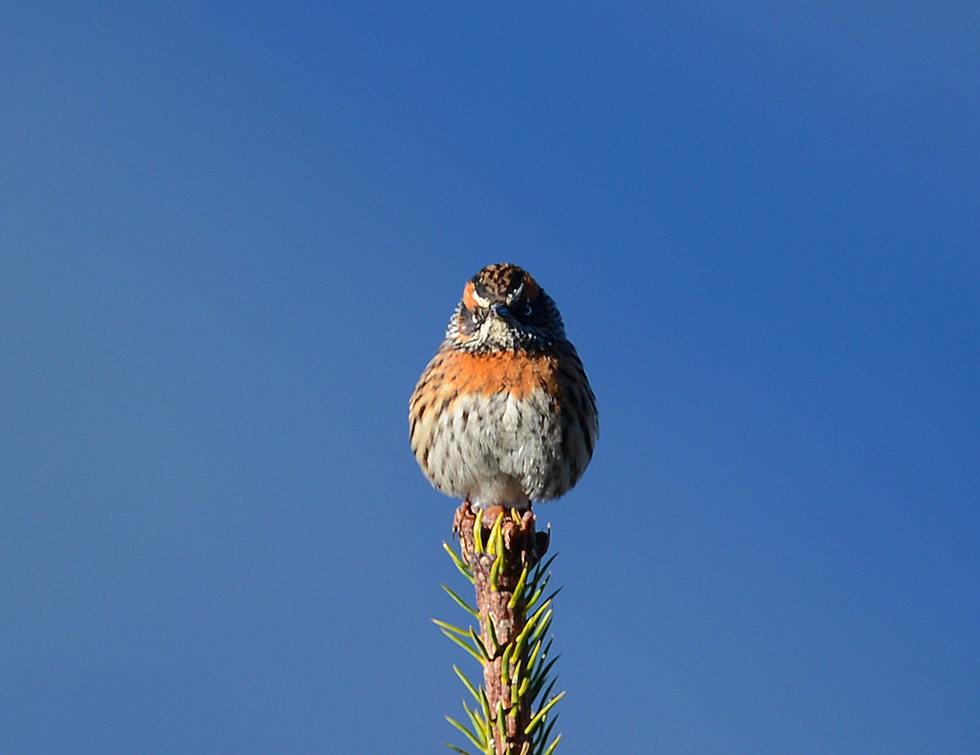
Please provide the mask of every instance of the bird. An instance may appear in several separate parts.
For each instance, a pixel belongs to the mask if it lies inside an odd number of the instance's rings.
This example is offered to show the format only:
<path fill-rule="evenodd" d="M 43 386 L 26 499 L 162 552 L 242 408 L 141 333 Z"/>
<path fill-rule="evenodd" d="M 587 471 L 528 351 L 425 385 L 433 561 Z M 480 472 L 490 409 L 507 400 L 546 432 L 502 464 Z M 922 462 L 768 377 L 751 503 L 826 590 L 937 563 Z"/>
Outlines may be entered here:
<path fill-rule="evenodd" d="M 567 338 L 558 308 L 532 276 L 515 264 L 494 264 L 483 268 L 465 284 L 463 295 L 449 321 L 442 344 L 420 377 L 409 401 L 410 442 L 417 461 L 431 484 L 444 494 L 460 498 L 478 510 L 498 506 L 526 512 L 534 501 L 548 501 L 562 496 L 574 487 L 591 461 L 599 430 L 597 403 L 580 357 Z"/>

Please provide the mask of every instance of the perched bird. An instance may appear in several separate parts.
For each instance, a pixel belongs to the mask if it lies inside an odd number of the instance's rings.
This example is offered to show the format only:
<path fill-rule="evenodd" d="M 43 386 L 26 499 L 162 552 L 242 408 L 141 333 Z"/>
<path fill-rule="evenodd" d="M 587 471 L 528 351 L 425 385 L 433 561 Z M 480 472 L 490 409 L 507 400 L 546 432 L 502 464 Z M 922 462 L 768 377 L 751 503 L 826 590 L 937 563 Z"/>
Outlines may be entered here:
<path fill-rule="evenodd" d="M 527 509 L 533 501 L 557 499 L 575 485 L 590 462 L 598 433 L 598 415 L 595 398 L 576 350 L 566 337 L 558 307 L 527 272 L 513 264 L 497 264 L 482 268 L 465 286 L 463 295 L 450 320 L 442 345 L 421 376 L 410 400 L 410 441 L 417 460 L 427 478 L 440 492 L 468 500 L 483 510 L 492 506 Z"/>

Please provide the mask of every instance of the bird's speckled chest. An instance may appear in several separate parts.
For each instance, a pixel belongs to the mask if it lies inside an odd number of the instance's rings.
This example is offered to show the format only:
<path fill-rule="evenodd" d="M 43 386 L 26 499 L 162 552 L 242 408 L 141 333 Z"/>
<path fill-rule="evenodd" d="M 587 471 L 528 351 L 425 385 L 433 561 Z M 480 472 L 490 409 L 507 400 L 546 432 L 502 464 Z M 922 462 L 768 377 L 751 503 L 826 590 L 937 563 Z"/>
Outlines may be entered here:
<path fill-rule="evenodd" d="M 421 379 L 412 400 L 412 444 L 422 468 L 437 487 L 445 493 L 477 499 L 503 497 L 516 505 L 531 499 L 555 497 L 548 480 L 567 488 L 567 476 L 552 468 L 560 456 L 565 420 L 562 411 L 562 394 L 558 359 L 554 356 L 517 354 L 472 354 L 446 349 L 436 355 Z"/>
<path fill-rule="evenodd" d="M 598 433 L 598 415 L 594 395 L 574 347 L 567 341 L 558 308 L 527 272 L 512 264 L 486 266 L 466 284 L 461 300 L 447 326 L 443 344 L 422 375 L 409 402 L 411 446 L 424 473 L 438 490 L 450 495 L 465 497 L 478 506 L 500 505 L 524 508 L 535 500 L 551 500 L 571 490 L 588 465 Z"/>

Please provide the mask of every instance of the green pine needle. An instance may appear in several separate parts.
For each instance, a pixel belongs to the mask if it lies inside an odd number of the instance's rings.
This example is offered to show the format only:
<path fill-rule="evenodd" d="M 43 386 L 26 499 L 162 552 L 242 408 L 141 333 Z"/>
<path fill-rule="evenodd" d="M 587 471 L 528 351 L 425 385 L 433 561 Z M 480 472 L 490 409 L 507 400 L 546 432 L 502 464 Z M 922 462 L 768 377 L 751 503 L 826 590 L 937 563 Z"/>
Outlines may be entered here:
<path fill-rule="evenodd" d="M 537 655 L 541 648 L 542 642 L 540 638 L 534 646 L 528 656 L 528 667 L 529 671 L 533 674 L 534 669 L 537 658 Z"/>
<path fill-rule="evenodd" d="M 498 639 L 495 628 L 495 616 L 492 614 L 488 615 L 487 628 L 493 651 L 491 657 L 496 657 L 496 655 L 501 646 Z"/>
<path fill-rule="evenodd" d="M 445 717 L 448 722 L 454 726 L 461 732 L 479 749 L 484 749 L 485 745 L 480 742 L 473 733 L 470 732 L 464 725 L 447 715 Z"/>
<path fill-rule="evenodd" d="M 522 660 L 518 660 L 517 663 L 512 666 L 511 681 L 510 683 L 512 687 L 512 699 L 516 705 L 516 698 L 513 698 L 515 691 L 520 685 L 522 673 Z M 509 647 L 513 648 L 516 646 L 512 645 Z"/>
<path fill-rule="evenodd" d="M 550 607 L 542 619 L 535 628 L 530 637 L 530 641 L 536 641 L 543 637 L 550 628 L 553 612 L 553 611 Z M 545 606 L 549 605 L 547 602 Z"/>
<path fill-rule="evenodd" d="M 477 734 L 485 739 L 487 728 L 486 722 L 476 713 L 469 708 L 465 701 L 463 701 L 463 707 L 473 727 L 473 729 Z"/>
<path fill-rule="evenodd" d="M 441 628 L 452 632 L 461 636 L 468 637 L 470 633 L 446 622 L 433 618 L 430 620 Z"/>
<path fill-rule="evenodd" d="M 518 602 L 523 596 L 529 572 L 527 565 L 525 565 L 517 584 L 515 585 L 512 597 L 508 603 L 509 608 L 513 609 L 517 606 Z"/>
<path fill-rule="evenodd" d="M 544 584 L 534 590 L 532 596 L 527 601 L 525 607 L 526 610 L 530 610 L 539 600 L 547 587 L 547 580 L 545 580 Z"/>
<path fill-rule="evenodd" d="M 556 712 L 553 716 L 549 715 L 546 725 L 542 728 L 538 729 L 533 738 L 540 747 L 542 745 L 550 739 L 552 730 L 560 717 L 560 713 Z"/>
<path fill-rule="evenodd" d="M 450 588 L 445 585 L 442 585 L 443 588 L 456 603 L 462 608 L 473 616 L 478 620 L 480 617 L 478 612 L 472 608 Z"/>
<path fill-rule="evenodd" d="M 540 695 L 535 694 L 532 699 L 537 699 L 548 700 L 551 693 L 557 681 L 557 676 L 556 678 L 551 679 L 548 685 Z M 542 679 L 543 684 L 544 679 Z"/>
<path fill-rule="evenodd" d="M 563 698 L 566 693 L 563 691 L 549 701 L 531 720 L 523 732 L 527 735 L 530 735 L 546 716 L 549 711 L 553 708 L 555 704 Z"/>
<path fill-rule="evenodd" d="M 530 692 L 532 699 L 539 699 L 539 693 L 547 680 L 552 667 L 561 655 L 556 655 L 539 673 L 535 675 Z M 557 677 L 551 681 L 551 684 L 543 697 L 547 697 L 550 692 L 551 686 L 553 686 Z"/>
<path fill-rule="evenodd" d="M 558 743 L 561 739 L 562 734 L 559 734 L 543 754 L 544 755 L 552 755 Z"/>
<path fill-rule="evenodd" d="M 501 554 L 496 557 L 491 567 L 489 578 L 490 582 L 491 590 L 495 592 L 499 592 L 498 584 L 499 574 L 504 563 L 504 556 Z"/>
<path fill-rule="evenodd" d="M 488 743 L 490 739 L 490 720 L 491 722 L 489 701 L 485 690 L 481 687 L 480 689 L 481 697 L 480 701 L 484 720 L 488 721 L 487 736 Z"/>
<path fill-rule="evenodd" d="M 497 518 L 492 526 L 489 537 L 487 552 L 492 555 L 503 555 L 501 529 L 504 516 L 502 511 Z"/>
<path fill-rule="evenodd" d="M 472 754 L 454 745 L 447 742 L 442 742 L 445 746 L 453 751 L 462 755 L 470 755 Z"/>
<path fill-rule="evenodd" d="M 472 583 L 474 578 L 471 570 L 445 541 L 443 543 L 443 547 L 452 560 L 457 569 Z"/>
<path fill-rule="evenodd" d="M 518 690 L 517 696 L 518 700 L 523 699 L 525 696 L 528 688 L 531 681 L 530 677 L 525 677 L 522 681 Z"/>
<path fill-rule="evenodd" d="M 505 721 L 502 702 L 498 702 L 497 709 L 496 723 L 500 741 L 504 741 L 506 738 L 506 732 Z"/>
<path fill-rule="evenodd" d="M 472 647 L 457 636 L 446 630 L 441 630 L 445 636 L 462 647 L 469 653 L 482 665 L 485 659 Z"/>
<path fill-rule="evenodd" d="M 478 652 L 482 654 L 484 660 L 491 660 L 492 658 L 481 638 L 471 626 L 469 634 L 474 643 Z"/>
<path fill-rule="evenodd" d="M 537 572 L 533 575 L 531 587 L 536 591 L 543 591 L 547 586 L 552 576 L 551 572 L 545 573 Z"/>
<path fill-rule="evenodd" d="M 508 643 L 504 649 L 501 660 L 501 678 L 502 684 L 506 685 L 510 683 L 510 663 L 513 646 L 512 644 Z"/>
<path fill-rule="evenodd" d="M 560 553 L 554 553 L 547 561 L 536 570 L 538 576 L 544 575 L 548 571 L 555 560 Z"/>
<path fill-rule="evenodd" d="M 550 593 L 545 602 L 553 600 L 562 590 L 564 586 L 560 586 Z"/>
<path fill-rule="evenodd" d="M 481 703 L 481 695 L 463 673 L 456 665 L 453 665 L 453 669 L 464 685 L 475 699 L 477 703 Z"/>
<path fill-rule="evenodd" d="M 546 602 L 527 622 L 515 641 L 515 654 L 520 655 L 526 645 L 529 638 L 534 630 L 535 626 L 549 606 Z"/>

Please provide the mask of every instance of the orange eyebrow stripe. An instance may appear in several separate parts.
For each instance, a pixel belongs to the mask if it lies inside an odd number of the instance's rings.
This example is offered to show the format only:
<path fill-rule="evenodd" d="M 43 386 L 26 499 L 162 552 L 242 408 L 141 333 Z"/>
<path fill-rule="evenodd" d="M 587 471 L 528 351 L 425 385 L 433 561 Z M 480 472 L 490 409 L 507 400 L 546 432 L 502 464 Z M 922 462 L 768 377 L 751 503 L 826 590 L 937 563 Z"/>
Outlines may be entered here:
<path fill-rule="evenodd" d="M 474 293 L 475 287 L 473 282 L 469 281 L 465 286 L 462 301 L 464 306 L 471 311 L 476 309 L 477 306 L 474 297 Z"/>
<path fill-rule="evenodd" d="M 540 288 L 534 279 L 529 274 L 525 272 L 524 277 L 524 297 L 528 302 L 532 302 L 536 300 L 540 293 Z"/>

